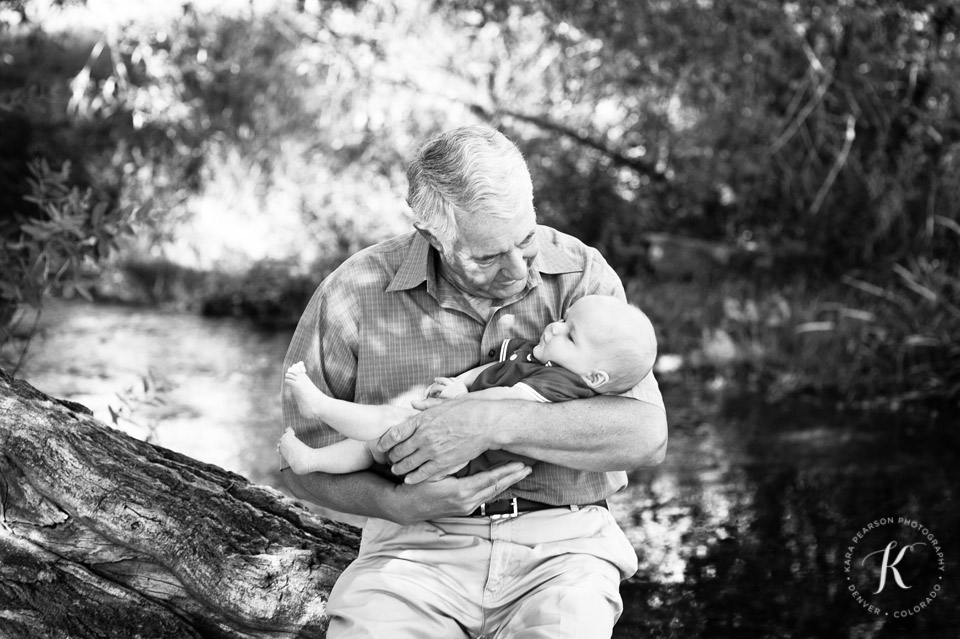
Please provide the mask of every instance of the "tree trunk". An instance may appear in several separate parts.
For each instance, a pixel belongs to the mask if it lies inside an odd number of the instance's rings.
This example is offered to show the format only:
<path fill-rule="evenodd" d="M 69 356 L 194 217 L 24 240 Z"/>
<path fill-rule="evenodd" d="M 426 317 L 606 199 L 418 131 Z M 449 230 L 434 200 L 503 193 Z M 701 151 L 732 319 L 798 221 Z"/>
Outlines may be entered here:
<path fill-rule="evenodd" d="M 0 369 L 0 638 L 51 638 L 324 637 L 326 628 L 325 604 L 335 579 L 356 554 L 359 539 L 355 528 L 320 519 L 271 488 L 253 485 L 238 475 L 130 437 L 95 420 L 84 406 L 48 397 L 21 380 L 13 380 Z"/>

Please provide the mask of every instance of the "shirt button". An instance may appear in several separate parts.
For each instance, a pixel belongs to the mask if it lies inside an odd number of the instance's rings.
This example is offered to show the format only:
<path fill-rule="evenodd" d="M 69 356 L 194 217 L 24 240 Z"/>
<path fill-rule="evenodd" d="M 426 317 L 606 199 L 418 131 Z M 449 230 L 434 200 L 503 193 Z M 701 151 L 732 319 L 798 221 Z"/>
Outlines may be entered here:
<path fill-rule="evenodd" d="M 495 349 L 491 349 L 490 351 L 489 349 L 488 355 L 489 357 L 493 357 L 496 355 L 496 351 Z"/>

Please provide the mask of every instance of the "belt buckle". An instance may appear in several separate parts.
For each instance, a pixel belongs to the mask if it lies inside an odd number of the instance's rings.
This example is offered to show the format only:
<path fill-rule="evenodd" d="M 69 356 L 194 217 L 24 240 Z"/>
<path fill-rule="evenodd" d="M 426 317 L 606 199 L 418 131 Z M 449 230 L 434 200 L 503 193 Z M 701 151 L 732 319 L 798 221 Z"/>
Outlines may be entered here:
<path fill-rule="evenodd" d="M 492 521 L 515 518 L 519 515 L 518 508 L 517 498 L 512 498 L 509 500 L 512 507 L 512 512 L 497 514 L 492 514 L 488 516 Z M 486 504 L 485 502 L 480 505 L 481 516 L 486 516 Z"/>

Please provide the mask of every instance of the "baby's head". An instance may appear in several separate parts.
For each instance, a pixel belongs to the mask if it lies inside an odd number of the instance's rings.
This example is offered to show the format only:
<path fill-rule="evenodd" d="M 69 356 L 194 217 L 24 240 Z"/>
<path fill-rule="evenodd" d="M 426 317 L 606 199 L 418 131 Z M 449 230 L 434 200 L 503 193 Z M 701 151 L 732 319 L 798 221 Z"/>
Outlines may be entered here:
<path fill-rule="evenodd" d="M 563 320 L 548 325 L 532 353 L 541 362 L 551 362 L 578 374 L 586 384 L 599 393 L 619 393 L 630 389 L 646 376 L 652 368 L 656 357 L 656 339 L 653 327 L 646 315 L 636 307 L 611 296 L 592 295 L 581 298 L 568 309 Z"/>

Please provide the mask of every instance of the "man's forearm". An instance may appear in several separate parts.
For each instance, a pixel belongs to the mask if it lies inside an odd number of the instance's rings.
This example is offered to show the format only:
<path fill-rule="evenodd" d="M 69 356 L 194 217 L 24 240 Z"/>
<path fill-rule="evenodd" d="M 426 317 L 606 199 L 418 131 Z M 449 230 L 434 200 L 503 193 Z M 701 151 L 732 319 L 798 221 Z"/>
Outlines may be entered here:
<path fill-rule="evenodd" d="M 488 401 L 472 399 L 468 396 L 438 403 L 391 429 L 379 440 L 377 446 L 392 462 L 391 472 L 405 477 L 405 482 L 415 484 L 456 467 L 488 450 L 502 449 L 542 461 L 574 469 L 598 472 L 635 469 L 660 463 L 664 458 L 667 439 L 667 426 L 665 412 L 657 405 L 629 398 L 603 396 L 557 403 L 545 403 L 517 400 Z"/>
<path fill-rule="evenodd" d="M 450 477 L 413 485 L 397 484 L 370 472 L 334 475 L 316 473 L 297 475 L 288 470 L 284 474 L 288 486 L 296 496 L 340 512 L 385 519 L 404 524 L 451 516 L 462 516 L 472 512 L 483 502 L 489 501 L 529 474 L 531 468 L 520 462 L 512 462 L 463 478 Z"/>
<path fill-rule="evenodd" d="M 286 484 L 296 497 L 310 501 L 326 508 L 349 514 L 390 519 L 394 517 L 386 497 L 393 493 L 394 484 L 388 480 L 371 472 L 361 472 L 346 474 L 313 473 L 298 475 L 287 469 L 283 473 Z"/>
<path fill-rule="evenodd" d="M 667 441 L 667 425 L 665 412 L 656 405 L 627 398 L 600 396 L 595 398 L 550 404 L 516 401 L 491 402 L 484 407 L 495 447 L 550 463 L 580 470 L 599 471 L 626 470 L 659 464 L 664 458 Z"/>

